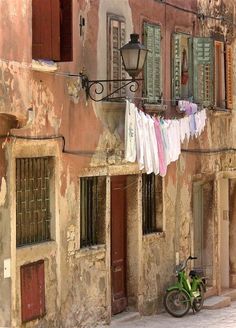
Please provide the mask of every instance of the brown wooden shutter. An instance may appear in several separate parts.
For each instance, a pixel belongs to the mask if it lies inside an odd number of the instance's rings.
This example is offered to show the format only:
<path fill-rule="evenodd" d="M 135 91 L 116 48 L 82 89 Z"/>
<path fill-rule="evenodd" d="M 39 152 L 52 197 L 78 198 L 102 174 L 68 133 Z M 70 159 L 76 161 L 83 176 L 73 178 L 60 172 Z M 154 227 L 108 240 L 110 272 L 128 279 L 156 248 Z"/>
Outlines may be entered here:
<path fill-rule="evenodd" d="M 123 18 L 117 16 L 109 15 L 108 18 L 108 56 L 107 60 L 108 64 L 108 79 L 116 80 L 125 78 L 125 72 L 120 54 L 120 49 L 125 43 L 125 23 Z M 121 82 L 117 81 L 109 83 L 108 90 L 109 93 L 121 87 Z M 118 92 L 114 93 L 113 97 L 119 97 L 125 95 L 125 90 L 119 90 Z"/>
<path fill-rule="evenodd" d="M 21 286 L 21 302 L 22 322 L 26 322 L 40 317 L 44 315 L 46 311 L 45 308 L 45 288 L 44 265 L 44 261 L 40 259 L 40 261 L 21 266 L 20 270 Z"/>
<path fill-rule="evenodd" d="M 32 0 L 32 58 L 37 59 L 60 60 L 60 0 Z"/>
<path fill-rule="evenodd" d="M 61 53 L 60 60 L 63 61 L 72 61 L 73 57 L 73 50 L 72 43 L 73 45 L 72 34 L 72 0 L 61 0 L 61 11 L 60 32 L 60 45 Z"/>
<path fill-rule="evenodd" d="M 227 108 L 229 109 L 233 109 L 233 58 L 232 47 L 228 45 L 226 47 L 226 100 Z"/>

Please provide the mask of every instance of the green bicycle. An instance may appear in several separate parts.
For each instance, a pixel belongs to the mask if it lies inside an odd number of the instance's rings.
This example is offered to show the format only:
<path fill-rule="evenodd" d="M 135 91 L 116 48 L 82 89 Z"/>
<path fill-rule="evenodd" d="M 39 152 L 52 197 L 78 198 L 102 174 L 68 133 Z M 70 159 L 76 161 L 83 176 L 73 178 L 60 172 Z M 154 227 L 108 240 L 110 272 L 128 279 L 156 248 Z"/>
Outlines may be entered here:
<path fill-rule="evenodd" d="M 194 312 L 199 312 L 202 308 L 204 300 L 204 293 L 206 290 L 206 281 L 203 275 L 203 269 L 194 269 L 190 271 L 189 275 L 191 280 L 188 279 L 185 269 L 189 260 L 198 259 L 195 257 L 189 256 L 186 260 L 176 267 L 176 273 L 178 280 L 176 284 L 172 286 L 167 289 L 164 298 L 164 304 L 166 311 L 170 314 L 175 317 L 181 317 L 188 313 L 191 306 Z"/>

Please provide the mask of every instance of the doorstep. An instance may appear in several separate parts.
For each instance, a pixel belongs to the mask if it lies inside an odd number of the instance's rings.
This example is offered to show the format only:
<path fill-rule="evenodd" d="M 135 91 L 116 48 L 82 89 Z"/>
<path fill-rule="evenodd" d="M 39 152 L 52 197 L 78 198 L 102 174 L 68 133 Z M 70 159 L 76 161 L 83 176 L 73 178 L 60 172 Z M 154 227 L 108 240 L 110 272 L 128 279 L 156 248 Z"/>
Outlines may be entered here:
<path fill-rule="evenodd" d="M 212 296 L 208 298 L 204 301 L 203 308 L 205 309 L 212 310 L 219 309 L 230 306 L 231 304 L 231 298 L 228 296 Z"/>
<path fill-rule="evenodd" d="M 230 297 L 231 299 L 231 301 L 235 301 L 236 299 L 236 289 L 231 288 L 229 289 L 225 289 L 225 290 L 223 289 L 221 293 L 221 297 L 222 296 Z"/>
<path fill-rule="evenodd" d="M 140 313 L 138 312 L 124 311 L 120 313 L 112 316 L 111 321 L 111 328 L 113 323 L 116 324 L 125 323 L 133 321 L 141 318 Z"/>

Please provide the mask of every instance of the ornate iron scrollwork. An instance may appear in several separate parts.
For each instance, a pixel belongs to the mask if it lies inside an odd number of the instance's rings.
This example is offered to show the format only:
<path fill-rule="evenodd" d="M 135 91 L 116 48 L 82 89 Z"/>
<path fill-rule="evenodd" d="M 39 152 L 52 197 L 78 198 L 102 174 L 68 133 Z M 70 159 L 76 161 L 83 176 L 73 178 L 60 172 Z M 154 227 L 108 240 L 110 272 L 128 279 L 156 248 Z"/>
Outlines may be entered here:
<path fill-rule="evenodd" d="M 89 98 L 96 102 L 112 100 L 119 98 L 124 98 L 122 97 L 110 97 L 113 95 L 119 91 L 119 90 L 124 89 L 129 86 L 129 91 L 133 93 L 134 93 L 138 90 L 139 86 L 139 81 L 143 81 L 143 79 L 127 79 L 105 80 L 89 80 L 87 76 L 81 73 L 80 76 L 81 78 L 82 88 L 85 89 L 87 99 Z M 120 87 L 108 94 L 104 96 L 105 84 L 109 83 L 112 82 L 126 82 L 120 86 Z"/>

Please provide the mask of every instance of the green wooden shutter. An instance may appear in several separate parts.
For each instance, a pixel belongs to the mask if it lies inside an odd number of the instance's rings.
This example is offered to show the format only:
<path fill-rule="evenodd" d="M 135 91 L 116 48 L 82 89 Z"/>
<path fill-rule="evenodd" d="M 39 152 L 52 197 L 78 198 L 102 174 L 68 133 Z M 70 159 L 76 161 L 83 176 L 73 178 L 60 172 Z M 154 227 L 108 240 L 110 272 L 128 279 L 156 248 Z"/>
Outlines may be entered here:
<path fill-rule="evenodd" d="M 206 106 L 213 104 L 213 81 L 214 75 L 213 71 L 214 59 L 213 54 L 214 56 L 213 40 L 210 38 L 198 37 L 200 38 L 193 38 L 193 51 L 194 69 L 193 67 L 194 75 L 194 102 L 201 103 Z"/>
<path fill-rule="evenodd" d="M 181 34 L 173 33 L 172 36 L 172 97 L 174 104 L 177 100 L 181 99 L 181 45 L 180 47 Z"/>
<path fill-rule="evenodd" d="M 161 31 L 160 26 L 146 23 L 144 25 L 144 42 L 146 46 L 149 51 L 147 57 L 145 68 L 145 94 L 148 99 L 148 103 L 156 103 L 161 101 L 162 92 L 161 73 Z"/>

